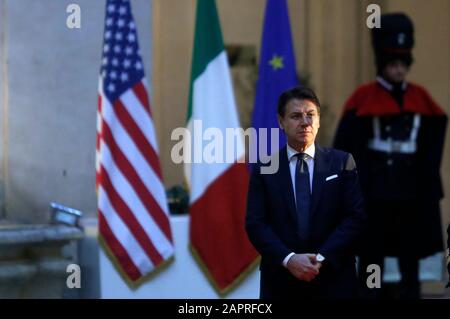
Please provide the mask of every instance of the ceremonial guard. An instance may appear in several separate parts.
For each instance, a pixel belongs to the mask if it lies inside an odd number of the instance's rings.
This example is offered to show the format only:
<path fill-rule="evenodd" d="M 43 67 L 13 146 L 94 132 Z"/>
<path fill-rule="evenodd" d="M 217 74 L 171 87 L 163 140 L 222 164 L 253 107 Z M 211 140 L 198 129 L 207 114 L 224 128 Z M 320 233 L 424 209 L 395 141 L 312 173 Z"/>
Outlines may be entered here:
<path fill-rule="evenodd" d="M 402 276 L 399 293 L 400 298 L 420 298 L 419 260 L 435 253 L 443 251 L 443 241 L 440 214 L 440 201 L 443 197 L 440 169 L 447 118 L 443 111 L 423 87 L 404 80 L 413 62 L 412 49 L 414 45 L 414 33 L 412 21 L 403 13 L 381 15 L 381 28 L 372 29 L 372 42 L 375 54 L 377 71 L 376 81 L 360 86 L 345 103 L 342 117 L 340 121 L 334 143 L 334 147 L 353 154 L 359 171 L 369 222 L 368 230 L 359 250 L 360 259 L 359 272 L 362 284 L 366 285 L 367 265 L 377 264 L 383 269 L 384 256 L 398 256 L 400 272 Z M 363 293 L 364 297 L 381 297 L 381 289 L 369 289 L 365 286 Z"/>

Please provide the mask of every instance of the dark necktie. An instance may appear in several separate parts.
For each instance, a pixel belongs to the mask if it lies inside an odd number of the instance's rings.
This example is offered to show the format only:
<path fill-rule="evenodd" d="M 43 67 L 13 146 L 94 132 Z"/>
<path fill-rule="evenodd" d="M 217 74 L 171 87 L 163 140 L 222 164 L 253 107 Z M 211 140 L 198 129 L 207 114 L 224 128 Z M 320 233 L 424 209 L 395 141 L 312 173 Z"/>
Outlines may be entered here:
<path fill-rule="evenodd" d="M 311 197 L 310 186 L 310 179 L 308 166 L 306 160 L 307 155 L 304 153 L 299 153 L 295 155 L 298 157 L 295 173 L 296 204 L 298 220 L 298 226 L 300 237 L 307 240 L 309 232 L 309 223 L 310 201 Z"/>

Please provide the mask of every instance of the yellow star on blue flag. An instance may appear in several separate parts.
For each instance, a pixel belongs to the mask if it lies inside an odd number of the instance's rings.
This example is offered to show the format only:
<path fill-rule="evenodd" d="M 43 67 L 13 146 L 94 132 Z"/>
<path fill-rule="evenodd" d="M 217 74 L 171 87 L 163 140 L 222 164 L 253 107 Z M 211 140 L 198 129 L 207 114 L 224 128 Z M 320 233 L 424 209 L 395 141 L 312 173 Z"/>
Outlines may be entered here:
<path fill-rule="evenodd" d="M 266 0 L 266 5 L 262 39 L 261 44 L 259 71 L 252 118 L 252 125 L 256 130 L 265 129 L 279 128 L 279 124 L 277 120 L 277 105 L 279 96 L 285 91 L 299 84 L 296 72 L 296 67 L 288 11 L 287 0 Z M 254 145 L 259 155 L 261 150 L 264 154 L 271 155 L 286 144 L 285 134 L 278 129 L 278 138 L 279 144 L 276 149 L 272 149 L 272 143 L 273 139 L 271 134 L 267 134 L 266 139 L 260 140 Z M 265 151 L 259 148 L 262 142 L 266 145 Z"/>
<path fill-rule="evenodd" d="M 275 71 L 284 67 L 283 61 L 283 57 L 278 55 L 274 54 L 272 58 L 269 62 L 269 64 L 273 67 L 271 68 Z"/>

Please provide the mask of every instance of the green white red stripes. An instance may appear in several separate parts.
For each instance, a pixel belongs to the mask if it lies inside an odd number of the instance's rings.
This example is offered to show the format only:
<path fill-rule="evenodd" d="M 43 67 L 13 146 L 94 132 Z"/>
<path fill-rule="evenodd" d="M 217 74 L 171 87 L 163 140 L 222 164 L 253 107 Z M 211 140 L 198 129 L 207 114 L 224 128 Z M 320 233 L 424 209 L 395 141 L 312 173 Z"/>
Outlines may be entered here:
<path fill-rule="evenodd" d="M 221 293 L 229 290 L 257 258 L 257 254 L 249 242 L 244 229 L 245 208 L 249 174 L 245 163 L 241 163 L 237 161 L 246 155 L 242 137 L 235 142 L 234 157 L 231 161 L 207 163 L 203 161 L 185 164 L 185 173 L 190 191 L 190 233 L 191 247 L 215 288 Z M 187 127 L 191 133 L 192 156 L 195 152 L 202 152 L 203 142 L 196 143 L 203 138 L 197 134 L 204 134 L 193 129 L 195 121 L 201 121 L 203 129 L 213 128 L 224 136 L 226 128 L 239 128 L 239 122 L 227 58 L 223 43 L 215 1 L 211 0 L 198 0 L 197 6 L 196 23 L 189 101 Z M 224 149 L 228 143 L 223 143 Z M 222 149 L 223 155 L 227 151 Z"/>

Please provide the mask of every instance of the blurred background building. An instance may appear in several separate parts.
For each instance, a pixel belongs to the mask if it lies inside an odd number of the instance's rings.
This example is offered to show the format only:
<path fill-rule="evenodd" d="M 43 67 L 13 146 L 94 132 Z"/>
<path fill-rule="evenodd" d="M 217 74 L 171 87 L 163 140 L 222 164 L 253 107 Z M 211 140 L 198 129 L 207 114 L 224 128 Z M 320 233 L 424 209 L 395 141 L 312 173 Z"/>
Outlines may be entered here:
<path fill-rule="evenodd" d="M 43 253 L 29 254 L 22 251 L 13 257 L 0 253 L 0 281 L 12 273 L 6 261 L 27 258 L 26 264 L 36 264 L 36 260 L 65 260 L 55 272 L 65 270 L 64 265 L 76 260 L 84 272 L 81 290 L 73 297 L 100 297 L 102 287 L 99 262 L 96 227 L 95 157 L 97 92 L 103 36 L 105 1 L 77 0 L 0 0 L 0 226 L 0 231 L 30 224 L 39 226 L 50 222 L 49 203 L 55 201 L 83 211 L 84 240 L 74 235 L 60 239 L 76 245 L 77 257 L 56 251 L 52 254 Z M 450 2 L 446 0 L 386 0 L 378 1 L 356 0 L 288 0 L 298 74 L 303 81 L 315 89 L 324 106 L 319 142 L 326 146 L 331 144 L 344 102 L 357 85 L 374 79 L 375 69 L 369 30 L 366 26 L 367 6 L 371 3 L 380 4 L 382 13 L 402 11 L 414 20 L 416 43 L 413 53 L 415 58 L 409 80 L 425 86 L 440 105 L 450 114 Z M 131 0 L 134 17 L 136 21 L 145 71 L 147 75 L 165 185 L 167 189 L 183 183 L 183 167 L 172 162 L 170 152 L 176 141 L 170 141 L 173 128 L 185 127 L 191 65 L 196 0 Z M 235 93 L 243 128 L 250 126 L 265 4 L 265 0 L 217 0 L 224 41 L 231 59 Z M 450 139 L 447 135 L 442 169 L 446 196 L 442 202 L 443 226 L 449 225 L 450 217 Z M 66 8 L 73 2 L 81 7 L 81 29 L 68 29 Z M 46 296 L 45 292 L 31 293 L 39 282 L 26 279 L 29 283 L 16 297 Z M 443 293 L 443 281 L 424 282 L 425 292 L 439 295 Z M 248 297 L 254 292 L 250 286 L 245 288 Z M 28 271 L 28 275 L 12 274 L 32 278 L 34 273 Z M 120 291 L 107 295 L 120 297 Z M 256 273 L 250 279 L 257 282 Z M 0 247 L 11 242 L 0 242 Z"/>

